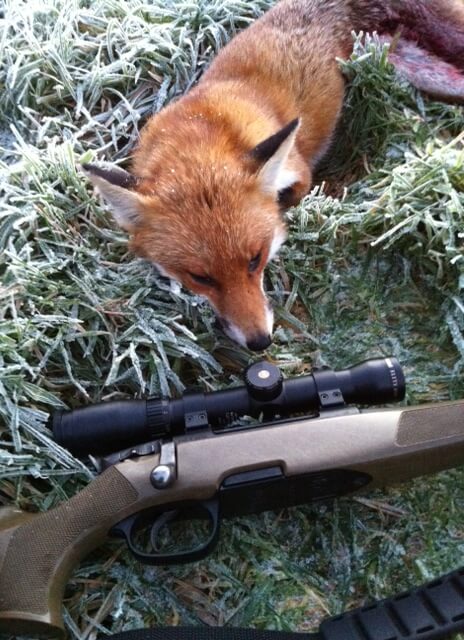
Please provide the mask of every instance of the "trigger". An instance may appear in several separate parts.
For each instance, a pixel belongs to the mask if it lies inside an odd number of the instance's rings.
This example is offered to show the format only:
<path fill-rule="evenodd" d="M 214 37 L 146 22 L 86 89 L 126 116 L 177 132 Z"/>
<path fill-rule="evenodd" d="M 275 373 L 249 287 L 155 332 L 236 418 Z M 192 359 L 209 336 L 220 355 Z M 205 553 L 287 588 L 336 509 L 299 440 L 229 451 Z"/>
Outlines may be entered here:
<path fill-rule="evenodd" d="M 109 531 L 108 535 L 112 537 L 125 538 L 128 543 L 129 543 L 131 535 L 132 529 L 138 514 L 130 516 L 114 525 Z"/>

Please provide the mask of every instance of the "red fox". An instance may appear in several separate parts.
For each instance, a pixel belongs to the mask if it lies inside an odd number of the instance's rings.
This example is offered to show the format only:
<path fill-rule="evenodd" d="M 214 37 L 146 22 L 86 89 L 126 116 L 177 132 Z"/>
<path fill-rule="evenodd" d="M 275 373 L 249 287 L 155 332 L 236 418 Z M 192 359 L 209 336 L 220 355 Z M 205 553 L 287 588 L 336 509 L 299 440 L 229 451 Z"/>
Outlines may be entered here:
<path fill-rule="evenodd" d="M 108 163 L 84 165 L 85 172 L 111 206 L 116 221 L 130 233 L 132 251 L 157 265 L 161 273 L 176 280 L 189 289 L 208 298 L 227 336 L 252 350 L 264 350 L 271 342 L 273 314 L 263 289 L 263 271 L 287 236 L 282 210 L 297 203 L 310 189 L 314 167 L 329 146 L 342 106 L 345 86 L 336 58 L 348 58 L 353 47 L 352 31 L 375 31 L 396 41 L 393 61 L 420 87 L 429 92 L 464 102 L 464 5 L 461 0 L 283 0 L 224 46 L 194 89 L 150 118 L 143 129 L 129 173 Z"/>

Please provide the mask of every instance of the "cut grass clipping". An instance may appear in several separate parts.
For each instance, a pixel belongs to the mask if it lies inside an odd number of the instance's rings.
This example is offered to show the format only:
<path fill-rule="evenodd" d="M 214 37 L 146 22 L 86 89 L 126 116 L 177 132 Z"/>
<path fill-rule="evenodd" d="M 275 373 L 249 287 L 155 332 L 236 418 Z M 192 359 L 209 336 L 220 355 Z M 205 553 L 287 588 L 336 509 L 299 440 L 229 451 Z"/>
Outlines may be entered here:
<path fill-rule="evenodd" d="M 45 422 L 53 409 L 114 399 L 177 393 L 192 383 L 208 390 L 234 385 L 251 356 L 215 331 L 213 315 L 203 302 L 184 291 L 176 292 L 150 265 L 129 255 L 125 238 L 75 167 L 96 158 L 120 162 L 130 154 L 145 118 L 193 84 L 217 49 L 273 3 L 262 0 L 159 1 L 9 0 L 1 18 L 0 97 L 1 193 L 0 230 L 0 389 L 2 502 L 28 510 L 47 510 L 81 489 L 96 473 L 90 461 L 80 462 L 54 443 Z M 266 285 L 276 308 L 275 342 L 266 354 L 289 376 L 307 371 L 316 363 L 342 368 L 368 357 L 395 354 L 406 370 L 409 404 L 464 397 L 464 314 L 463 289 L 464 179 L 464 109 L 428 100 L 395 75 L 385 51 L 374 38 L 358 39 L 352 59 L 341 64 L 350 84 L 340 137 L 319 177 L 326 180 L 289 213 L 290 238 L 268 271 Z M 84 640 L 146 625 L 225 625 L 301 631 L 312 629 L 326 616 L 425 581 L 463 563 L 464 473 L 460 469 L 325 506 L 307 506 L 232 520 L 225 524 L 218 549 L 205 561 L 180 567 L 154 568 L 135 563 L 119 542 L 110 541 L 92 554 L 74 572 L 66 590 L 64 613 L 69 638 Z"/>

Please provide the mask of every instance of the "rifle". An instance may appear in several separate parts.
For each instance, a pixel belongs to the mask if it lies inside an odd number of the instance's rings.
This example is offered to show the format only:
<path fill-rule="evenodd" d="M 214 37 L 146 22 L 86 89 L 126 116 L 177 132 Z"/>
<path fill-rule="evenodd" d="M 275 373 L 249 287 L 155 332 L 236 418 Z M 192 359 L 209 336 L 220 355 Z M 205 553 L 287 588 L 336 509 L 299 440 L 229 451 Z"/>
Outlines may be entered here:
<path fill-rule="evenodd" d="M 245 386 L 211 393 L 188 392 L 180 399 L 153 398 L 146 400 L 104 403 L 67 412 L 57 412 L 51 419 L 55 437 L 75 453 L 105 453 L 100 460 L 101 474 L 73 498 L 46 513 L 30 514 L 8 506 L 0 510 L 0 631 L 51 636 L 64 636 L 61 604 L 65 586 L 74 566 L 109 535 L 123 537 L 134 556 L 145 563 L 160 564 L 191 561 L 206 556 L 217 542 L 221 518 L 329 499 L 456 466 L 464 460 L 464 400 L 396 409 L 359 409 L 353 404 L 383 404 L 404 399 L 405 388 L 403 372 L 394 357 L 367 361 L 344 371 L 318 370 L 311 374 L 283 381 L 279 368 L 265 362 L 254 364 L 245 371 Z M 170 521 L 203 518 L 210 526 L 204 540 L 190 548 L 168 552 L 162 547 L 163 529 Z M 262 419 L 254 424 L 236 424 L 238 417 L 246 415 Z M 147 553 L 143 533 L 151 528 L 149 539 L 155 553 Z"/>

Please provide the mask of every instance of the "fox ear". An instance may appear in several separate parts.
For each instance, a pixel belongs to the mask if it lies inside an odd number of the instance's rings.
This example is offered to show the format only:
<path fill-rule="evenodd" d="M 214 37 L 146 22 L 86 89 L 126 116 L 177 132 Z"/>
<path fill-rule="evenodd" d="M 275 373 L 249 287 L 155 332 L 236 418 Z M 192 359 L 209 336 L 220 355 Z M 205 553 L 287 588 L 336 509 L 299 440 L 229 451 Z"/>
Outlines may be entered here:
<path fill-rule="evenodd" d="M 133 190 L 137 186 L 138 178 L 118 167 L 109 163 L 102 162 L 98 164 L 86 164 L 82 165 L 82 169 L 106 201 L 110 204 L 114 217 L 119 225 L 123 228 L 129 231 L 136 225 L 140 216 L 140 208 L 141 198 L 139 194 Z"/>
<path fill-rule="evenodd" d="M 290 187 L 299 180 L 296 172 L 286 169 L 285 165 L 290 152 L 294 146 L 300 122 L 298 117 L 274 134 L 260 143 L 250 152 L 250 156 L 260 166 L 259 177 L 265 191 L 272 193 L 277 193 Z"/>

